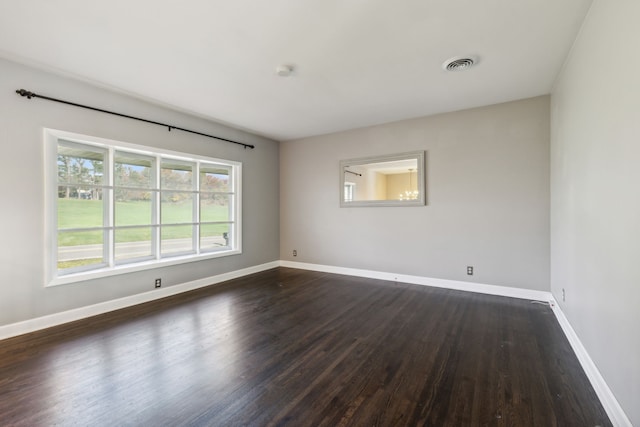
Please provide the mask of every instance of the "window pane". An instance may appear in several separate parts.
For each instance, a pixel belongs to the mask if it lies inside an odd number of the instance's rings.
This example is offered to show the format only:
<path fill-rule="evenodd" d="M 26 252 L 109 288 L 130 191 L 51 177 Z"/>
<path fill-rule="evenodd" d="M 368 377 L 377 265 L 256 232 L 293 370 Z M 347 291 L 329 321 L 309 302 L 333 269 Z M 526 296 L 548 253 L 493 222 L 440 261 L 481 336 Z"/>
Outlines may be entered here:
<path fill-rule="evenodd" d="M 145 192 L 133 191 L 125 190 L 129 193 L 128 195 L 129 199 L 123 199 L 121 198 L 116 200 L 114 213 L 116 226 L 135 225 L 150 225 L 152 222 L 152 209 L 151 192 Z"/>
<path fill-rule="evenodd" d="M 118 261 L 128 259 L 152 256 L 152 231 L 151 227 L 135 227 L 137 228 L 116 229 L 114 233 L 115 235 L 115 260 Z"/>
<path fill-rule="evenodd" d="M 200 247 L 202 251 L 213 250 L 228 247 L 231 242 L 231 224 L 202 224 L 200 227 Z"/>
<path fill-rule="evenodd" d="M 148 157 L 136 155 L 131 153 L 121 152 L 116 152 L 114 163 L 115 172 L 114 179 L 115 186 L 119 186 L 145 188 L 152 188 L 152 171 L 153 159 Z"/>
<path fill-rule="evenodd" d="M 171 192 L 161 192 L 161 222 L 164 224 L 189 223 L 193 223 L 193 203 L 194 197 L 193 193 L 173 191 Z"/>
<path fill-rule="evenodd" d="M 61 270 L 84 266 L 93 266 L 97 267 L 104 263 L 103 242 L 104 232 L 101 230 L 94 231 L 58 232 L 58 269 Z"/>
<path fill-rule="evenodd" d="M 189 225 L 187 226 L 163 226 L 161 229 L 161 254 L 164 255 L 182 252 L 194 252 L 193 243 L 193 226 Z"/>
<path fill-rule="evenodd" d="M 57 204 L 58 228 L 80 228 L 103 227 L 103 214 L 102 189 L 84 187 L 66 186 L 59 186 Z"/>
<path fill-rule="evenodd" d="M 103 183 L 104 151 L 97 149 L 93 149 L 92 147 L 71 146 L 64 144 L 58 144 L 57 166 L 58 172 L 58 182 L 61 184 L 75 184 L 79 183 L 99 185 Z"/>
<path fill-rule="evenodd" d="M 222 166 L 206 165 L 201 165 L 200 172 L 200 191 L 223 192 L 230 192 L 230 169 Z"/>
<path fill-rule="evenodd" d="M 231 221 L 230 200 L 232 196 L 207 193 L 202 193 L 200 200 L 200 222 Z"/>
<path fill-rule="evenodd" d="M 166 160 L 162 162 L 161 175 L 161 189 L 178 190 L 192 190 L 193 188 L 192 170 L 195 165 L 190 163 L 183 163 L 176 161 Z"/>

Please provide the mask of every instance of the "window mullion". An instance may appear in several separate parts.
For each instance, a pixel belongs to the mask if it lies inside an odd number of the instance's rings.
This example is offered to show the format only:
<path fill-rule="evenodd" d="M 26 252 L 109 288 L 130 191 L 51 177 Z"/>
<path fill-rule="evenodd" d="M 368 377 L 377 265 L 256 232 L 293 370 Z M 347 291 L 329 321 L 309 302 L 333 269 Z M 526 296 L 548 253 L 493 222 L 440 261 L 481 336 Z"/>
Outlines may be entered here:
<path fill-rule="evenodd" d="M 157 259 L 161 258 L 161 211 L 161 190 L 160 186 L 161 180 L 161 155 L 156 155 L 153 168 L 153 181 L 152 185 L 154 189 L 152 192 L 152 212 L 153 218 L 152 223 L 153 225 L 152 230 L 152 234 L 153 256 Z"/>
<path fill-rule="evenodd" d="M 196 224 L 193 228 L 193 247 L 195 248 L 196 254 L 200 254 L 200 191 L 199 193 L 200 185 L 200 163 L 199 161 L 195 163 L 193 173 L 195 176 L 193 180 L 193 183 L 195 191 L 195 195 L 193 203 L 193 222 Z"/>
<path fill-rule="evenodd" d="M 58 140 L 53 138 L 49 134 L 45 134 L 45 146 L 46 154 L 50 160 L 46 162 L 46 172 L 45 179 L 50 182 L 51 188 L 46 194 L 45 202 L 48 211 L 46 214 L 45 223 L 48 219 L 47 230 L 51 229 L 55 231 L 54 233 L 46 233 L 45 241 L 52 236 L 47 249 L 49 257 L 47 258 L 48 262 L 46 270 L 47 274 L 47 280 L 54 279 L 57 275 L 59 256 L 58 249 L 59 235 L 58 212 L 58 185 L 59 181 L 57 161 L 58 144 Z"/>
<path fill-rule="evenodd" d="M 240 196 L 242 191 L 242 165 L 238 165 L 232 169 L 233 182 L 232 180 L 233 202 L 231 205 L 232 214 L 231 217 L 233 222 L 232 226 L 232 237 L 233 239 L 231 245 L 234 249 L 241 249 L 242 243 L 242 238 L 240 224 L 242 212 L 242 200 Z"/>
<path fill-rule="evenodd" d="M 104 237 L 105 235 L 104 248 L 107 262 L 110 268 L 115 265 L 115 233 L 114 229 L 115 217 L 115 206 L 114 183 L 114 147 L 109 147 L 106 153 L 105 166 L 102 171 L 107 177 L 103 176 L 103 183 L 105 179 L 109 189 L 103 188 L 103 196 L 104 224 L 105 228 Z"/>

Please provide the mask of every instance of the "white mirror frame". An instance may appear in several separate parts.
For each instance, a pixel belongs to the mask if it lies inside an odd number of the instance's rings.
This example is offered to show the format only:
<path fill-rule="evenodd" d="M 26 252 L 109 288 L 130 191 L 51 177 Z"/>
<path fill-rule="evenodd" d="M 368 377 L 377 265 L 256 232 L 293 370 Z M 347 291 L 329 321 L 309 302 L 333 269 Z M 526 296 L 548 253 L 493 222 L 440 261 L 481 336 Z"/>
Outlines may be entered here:
<path fill-rule="evenodd" d="M 425 151 L 415 151 L 404 153 L 341 160 L 339 169 L 340 177 L 339 184 L 340 207 L 391 207 L 423 206 L 426 204 L 425 167 Z M 417 160 L 417 183 L 418 197 L 414 200 L 376 200 L 346 201 L 344 195 L 345 183 L 349 181 L 345 176 L 348 167 L 377 163 L 406 160 L 413 160 Z"/>

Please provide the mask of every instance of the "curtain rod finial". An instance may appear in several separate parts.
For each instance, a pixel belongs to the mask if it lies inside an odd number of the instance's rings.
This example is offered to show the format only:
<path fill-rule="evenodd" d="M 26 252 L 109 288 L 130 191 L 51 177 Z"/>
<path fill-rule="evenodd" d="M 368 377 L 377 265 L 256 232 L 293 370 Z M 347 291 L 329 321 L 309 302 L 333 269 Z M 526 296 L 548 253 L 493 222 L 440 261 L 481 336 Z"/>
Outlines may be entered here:
<path fill-rule="evenodd" d="M 26 97 L 29 99 L 31 99 L 34 95 L 35 97 L 35 93 L 28 91 L 24 89 L 15 90 L 17 91 L 15 92 L 23 97 L 27 96 Z"/>

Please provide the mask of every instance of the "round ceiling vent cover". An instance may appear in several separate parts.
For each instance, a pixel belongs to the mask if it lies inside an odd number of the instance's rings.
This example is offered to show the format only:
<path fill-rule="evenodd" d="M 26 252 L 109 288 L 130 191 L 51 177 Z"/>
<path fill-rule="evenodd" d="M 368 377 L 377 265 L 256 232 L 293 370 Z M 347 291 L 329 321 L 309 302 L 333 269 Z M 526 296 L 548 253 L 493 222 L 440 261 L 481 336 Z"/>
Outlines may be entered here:
<path fill-rule="evenodd" d="M 476 61 L 474 58 L 468 57 L 455 57 L 448 60 L 443 63 L 443 69 L 450 71 L 463 71 L 468 69 L 474 65 Z"/>

